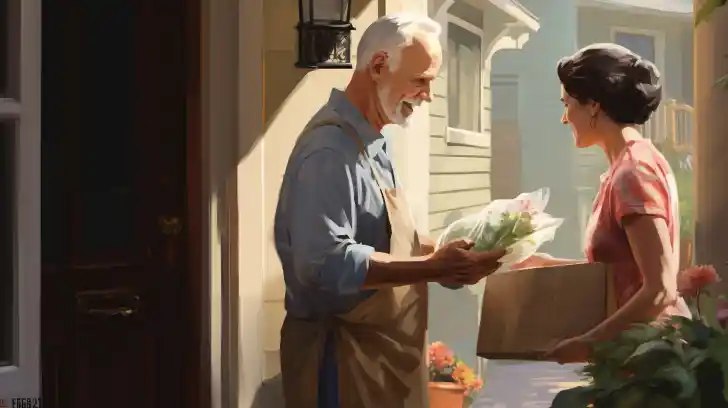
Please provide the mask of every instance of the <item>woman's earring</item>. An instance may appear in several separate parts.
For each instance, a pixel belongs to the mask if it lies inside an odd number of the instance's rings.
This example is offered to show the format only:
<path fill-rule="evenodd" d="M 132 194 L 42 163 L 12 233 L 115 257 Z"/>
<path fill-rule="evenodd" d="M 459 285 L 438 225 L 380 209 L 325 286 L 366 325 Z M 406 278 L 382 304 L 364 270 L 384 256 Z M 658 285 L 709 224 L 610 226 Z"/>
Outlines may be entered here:
<path fill-rule="evenodd" d="M 595 129 L 597 120 L 597 116 L 596 114 L 592 116 L 590 120 L 590 127 L 593 129 Z"/>

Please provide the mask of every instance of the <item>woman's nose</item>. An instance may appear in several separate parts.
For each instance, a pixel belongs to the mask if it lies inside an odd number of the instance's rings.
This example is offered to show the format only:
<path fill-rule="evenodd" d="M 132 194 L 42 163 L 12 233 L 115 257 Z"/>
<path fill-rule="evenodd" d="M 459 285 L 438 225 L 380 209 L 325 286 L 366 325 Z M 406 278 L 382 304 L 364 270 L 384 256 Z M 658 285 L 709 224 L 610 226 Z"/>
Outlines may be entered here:
<path fill-rule="evenodd" d="M 569 123 L 568 122 L 567 117 L 565 112 L 562 114 L 561 123 L 565 125 Z"/>

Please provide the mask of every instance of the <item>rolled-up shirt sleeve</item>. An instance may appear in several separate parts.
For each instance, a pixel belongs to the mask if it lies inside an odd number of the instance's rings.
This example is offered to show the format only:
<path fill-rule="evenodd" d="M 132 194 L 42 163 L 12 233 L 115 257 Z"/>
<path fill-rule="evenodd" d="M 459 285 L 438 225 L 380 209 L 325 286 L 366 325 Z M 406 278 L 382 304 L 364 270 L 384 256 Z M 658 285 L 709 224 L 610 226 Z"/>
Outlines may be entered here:
<path fill-rule="evenodd" d="M 302 283 L 340 294 L 351 294 L 359 292 L 366 278 L 370 255 L 375 251 L 373 247 L 355 242 L 355 234 L 357 211 L 354 188 L 356 182 L 353 167 L 346 164 L 343 154 L 332 149 L 322 149 L 312 153 L 305 158 L 295 178 L 288 204 L 291 217 L 290 228 L 290 240 L 295 274 Z"/>

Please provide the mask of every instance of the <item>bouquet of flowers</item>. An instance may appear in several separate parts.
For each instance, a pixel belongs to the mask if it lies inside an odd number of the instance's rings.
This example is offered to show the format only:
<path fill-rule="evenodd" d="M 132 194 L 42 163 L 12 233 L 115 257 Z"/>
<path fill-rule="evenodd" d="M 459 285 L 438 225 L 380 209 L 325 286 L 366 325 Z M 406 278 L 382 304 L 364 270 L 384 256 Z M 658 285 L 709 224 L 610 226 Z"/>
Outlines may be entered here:
<path fill-rule="evenodd" d="M 595 344 L 591 362 L 582 371 L 589 385 L 561 391 L 552 403 L 553 408 L 728 408 L 728 334 L 725 330 L 726 316 L 725 301 L 706 292 L 708 286 L 718 281 L 718 276 L 713 266 L 695 266 L 685 270 L 679 275 L 678 288 L 681 294 L 691 304 L 692 318 L 675 316 L 666 321 L 636 325 L 625 331 L 616 340 Z"/>
<path fill-rule="evenodd" d="M 441 342 L 433 342 L 428 349 L 428 359 L 427 364 L 429 372 L 429 382 L 443 382 L 454 383 L 462 386 L 466 397 L 472 397 L 474 392 L 478 391 L 483 387 L 483 382 L 468 365 L 456 357 L 451 349 Z"/>
<path fill-rule="evenodd" d="M 545 188 L 533 192 L 521 194 L 514 199 L 506 200 L 494 200 L 479 212 L 465 217 L 454 222 L 448 226 L 438 239 L 438 247 L 456 239 L 467 238 L 473 240 L 475 244 L 471 250 L 478 251 L 489 251 L 497 249 L 508 249 L 508 254 L 501 259 L 501 270 L 506 270 L 511 265 L 524 261 L 535 253 L 542 244 L 553 239 L 556 231 L 563 224 L 563 219 L 555 218 L 544 212 L 549 199 L 549 190 Z"/>

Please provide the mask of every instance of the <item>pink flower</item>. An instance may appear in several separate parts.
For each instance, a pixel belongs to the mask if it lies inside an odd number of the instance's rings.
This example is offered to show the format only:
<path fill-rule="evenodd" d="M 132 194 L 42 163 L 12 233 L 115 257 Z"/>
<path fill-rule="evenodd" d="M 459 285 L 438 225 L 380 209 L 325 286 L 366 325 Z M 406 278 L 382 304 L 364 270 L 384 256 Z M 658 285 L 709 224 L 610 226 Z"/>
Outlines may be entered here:
<path fill-rule="evenodd" d="M 724 300 L 719 300 L 716 305 L 716 316 L 718 321 L 722 327 L 726 328 L 728 325 L 728 301 Z"/>
<path fill-rule="evenodd" d="M 679 272 L 677 280 L 677 285 L 679 293 L 683 296 L 688 297 L 694 297 L 698 295 L 699 291 L 710 285 L 719 281 L 720 279 L 715 269 L 712 265 L 696 265 Z"/>
<path fill-rule="evenodd" d="M 437 370 L 442 370 L 446 368 L 454 363 L 454 355 L 453 351 L 448 348 L 444 343 L 440 342 L 433 342 L 428 349 L 428 357 L 429 365 L 433 366 Z"/>

